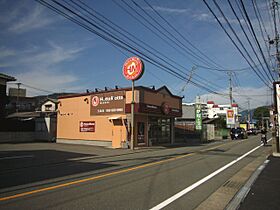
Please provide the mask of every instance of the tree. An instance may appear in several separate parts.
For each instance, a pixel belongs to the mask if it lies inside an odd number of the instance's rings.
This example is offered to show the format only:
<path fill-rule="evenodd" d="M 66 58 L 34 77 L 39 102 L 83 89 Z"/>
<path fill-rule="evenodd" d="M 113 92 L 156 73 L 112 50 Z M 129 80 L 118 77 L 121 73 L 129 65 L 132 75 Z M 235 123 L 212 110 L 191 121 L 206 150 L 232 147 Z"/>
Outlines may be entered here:
<path fill-rule="evenodd" d="M 263 120 L 264 117 L 268 117 L 270 116 L 268 107 L 264 107 L 266 106 L 263 107 L 259 107 L 255 109 L 253 116 L 254 119 L 258 120 L 257 124 L 260 128 L 260 126 L 265 126 Z"/>
<path fill-rule="evenodd" d="M 266 106 L 262 107 L 259 107 L 255 109 L 253 116 L 254 119 L 256 119 L 260 120 L 264 117 L 269 117 L 270 115 L 269 116 L 269 111 L 268 107 L 264 107 Z"/>

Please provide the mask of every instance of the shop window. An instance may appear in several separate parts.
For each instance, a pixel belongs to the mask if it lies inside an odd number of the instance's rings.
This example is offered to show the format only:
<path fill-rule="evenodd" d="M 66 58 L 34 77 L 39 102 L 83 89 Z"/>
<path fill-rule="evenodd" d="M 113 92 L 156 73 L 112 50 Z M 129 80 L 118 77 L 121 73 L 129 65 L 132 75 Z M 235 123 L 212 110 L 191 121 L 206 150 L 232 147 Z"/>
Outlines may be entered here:
<path fill-rule="evenodd" d="M 143 122 L 138 122 L 137 125 L 137 142 L 138 144 L 145 143 L 145 123 Z"/>
<path fill-rule="evenodd" d="M 149 141 L 151 141 L 153 145 L 154 144 L 170 143 L 171 141 L 171 122 L 170 118 L 161 118 L 151 117 L 149 118 L 148 129 L 149 127 L 148 133 Z"/>

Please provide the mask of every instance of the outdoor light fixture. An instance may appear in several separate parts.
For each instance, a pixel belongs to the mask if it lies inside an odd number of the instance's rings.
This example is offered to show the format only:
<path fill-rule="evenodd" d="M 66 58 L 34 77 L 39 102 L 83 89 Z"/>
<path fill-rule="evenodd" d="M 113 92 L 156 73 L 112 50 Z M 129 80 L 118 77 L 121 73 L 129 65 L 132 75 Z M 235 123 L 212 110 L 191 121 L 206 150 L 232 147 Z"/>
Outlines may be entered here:
<path fill-rule="evenodd" d="M 89 104 L 89 102 L 88 98 L 85 98 L 84 101 L 85 102 L 88 104 Z"/>

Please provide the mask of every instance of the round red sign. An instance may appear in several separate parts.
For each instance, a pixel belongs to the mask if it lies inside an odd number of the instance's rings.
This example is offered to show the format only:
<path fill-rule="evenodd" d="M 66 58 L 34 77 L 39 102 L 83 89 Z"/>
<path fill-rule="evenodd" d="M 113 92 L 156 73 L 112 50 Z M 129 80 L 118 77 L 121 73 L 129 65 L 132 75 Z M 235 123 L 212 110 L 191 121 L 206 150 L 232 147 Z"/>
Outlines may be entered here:
<path fill-rule="evenodd" d="M 136 57 L 132 57 L 127 59 L 123 66 L 123 73 L 124 77 L 128 80 L 138 80 L 143 74 L 144 70 L 144 66 L 143 62 L 138 58 Z"/>
<path fill-rule="evenodd" d="M 92 99 L 92 106 L 98 106 L 99 104 L 99 100 L 98 96 L 93 96 Z"/>

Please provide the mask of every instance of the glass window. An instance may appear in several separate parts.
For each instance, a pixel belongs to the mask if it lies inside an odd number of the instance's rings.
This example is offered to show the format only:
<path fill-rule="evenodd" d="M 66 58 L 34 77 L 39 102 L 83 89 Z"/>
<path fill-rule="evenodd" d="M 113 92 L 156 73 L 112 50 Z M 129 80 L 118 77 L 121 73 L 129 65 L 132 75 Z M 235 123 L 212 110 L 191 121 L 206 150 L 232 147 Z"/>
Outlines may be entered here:
<path fill-rule="evenodd" d="M 170 118 L 158 118 L 150 117 L 148 126 L 149 128 L 148 134 L 149 140 L 150 141 L 154 144 L 170 143 L 171 141 L 171 122 Z"/>

